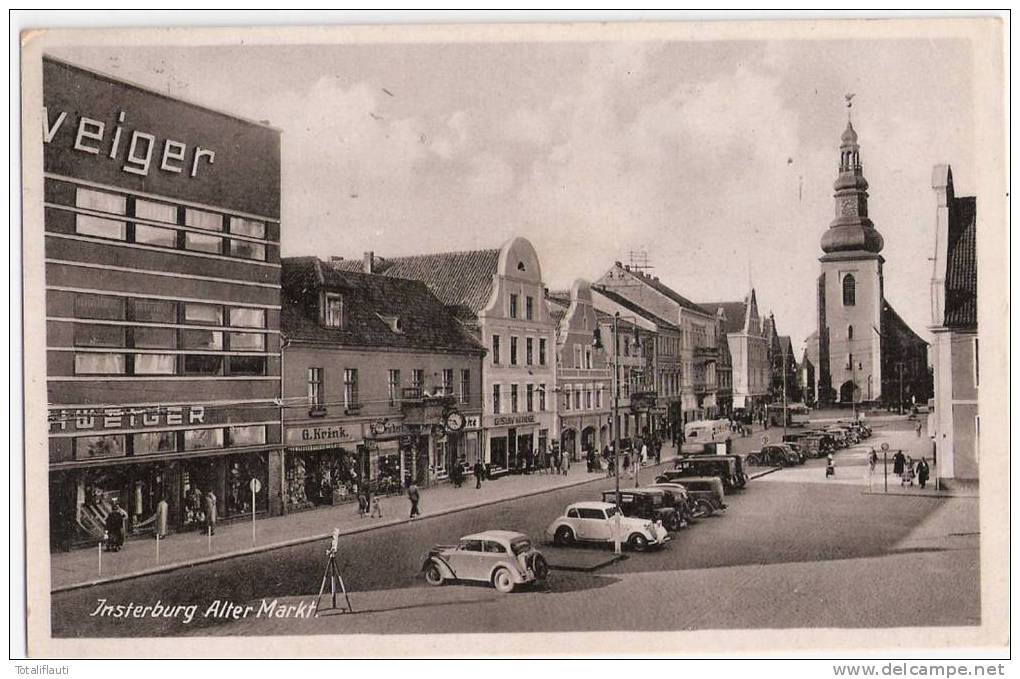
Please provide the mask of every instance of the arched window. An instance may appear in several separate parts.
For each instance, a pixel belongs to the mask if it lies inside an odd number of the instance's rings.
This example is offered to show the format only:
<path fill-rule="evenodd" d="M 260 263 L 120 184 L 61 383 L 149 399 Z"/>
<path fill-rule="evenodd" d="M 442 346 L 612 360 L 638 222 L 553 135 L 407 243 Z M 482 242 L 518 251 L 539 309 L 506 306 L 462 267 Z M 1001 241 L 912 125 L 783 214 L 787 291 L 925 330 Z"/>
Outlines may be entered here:
<path fill-rule="evenodd" d="M 849 340 L 853 340 L 854 329 L 852 325 L 849 325 L 847 331 L 847 339 Z"/>
<path fill-rule="evenodd" d="M 844 277 L 842 286 L 843 306 L 855 306 L 855 280 L 853 274 L 848 274 Z"/>

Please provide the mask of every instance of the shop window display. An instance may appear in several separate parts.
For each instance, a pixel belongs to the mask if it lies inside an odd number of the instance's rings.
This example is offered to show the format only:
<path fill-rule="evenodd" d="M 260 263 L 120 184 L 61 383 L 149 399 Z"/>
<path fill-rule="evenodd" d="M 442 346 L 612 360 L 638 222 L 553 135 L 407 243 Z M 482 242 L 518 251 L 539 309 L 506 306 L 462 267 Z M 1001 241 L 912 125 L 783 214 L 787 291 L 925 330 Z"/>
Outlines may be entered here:
<path fill-rule="evenodd" d="M 249 487 L 250 480 L 255 477 L 261 480 L 262 488 L 255 496 L 255 511 L 266 511 L 268 492 L 266 462 L 257 455 L 239 455 L 228 458 L 227 485 L 227 515 L 250 514 L 252 510 L 252 494 Z"/>

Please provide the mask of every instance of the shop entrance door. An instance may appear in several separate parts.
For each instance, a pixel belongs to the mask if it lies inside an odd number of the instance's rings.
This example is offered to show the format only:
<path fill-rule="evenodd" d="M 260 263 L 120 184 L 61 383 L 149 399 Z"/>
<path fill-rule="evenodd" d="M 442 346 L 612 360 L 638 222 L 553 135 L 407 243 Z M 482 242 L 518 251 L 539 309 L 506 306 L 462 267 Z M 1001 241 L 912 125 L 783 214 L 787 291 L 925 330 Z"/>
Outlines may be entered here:
<path fill-rule="evenodd" d="M 509 428 L 507 437 L 508 451 L 507 466 L 508 470 L 514 471 L 518 469 L 520 465 L 518 463 L 518 442 L 516 430 L 515 428 Z"/>

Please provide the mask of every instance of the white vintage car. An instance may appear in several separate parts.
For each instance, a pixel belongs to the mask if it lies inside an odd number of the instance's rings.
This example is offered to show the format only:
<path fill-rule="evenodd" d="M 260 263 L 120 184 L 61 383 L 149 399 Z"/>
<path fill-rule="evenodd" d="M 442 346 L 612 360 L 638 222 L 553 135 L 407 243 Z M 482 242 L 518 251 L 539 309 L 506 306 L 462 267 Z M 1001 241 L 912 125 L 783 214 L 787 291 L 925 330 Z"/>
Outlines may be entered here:
<path fill-rule="evenodd" d="M 568 546 L 580 541 L 607 542 L 614 542 L 617 523 L 619 521 L 620 541 L 636 551 L 644 551 L 650 546 L 660 546 L 669 540 L 668 533 L 661 523 L 643 519 L 623 516 L 615 505 L 607 502 L 590 501 L 574 503 L 568 506 L 563 516 L 554 520 L 547 530 L 547 534 L 557 545 Z"/>
<path fill-rule="evenodd" d="M 457 545 L 438 545 L 427 552 L 423 559 L 422 570 L 429 585 L 438 586 L 449 580 L 468 580 L 489 582 L 500 592 L 509 593 L 518 585 L 544 581 L 549 572 L 548 564 L 542 554 L 534 548 L 528 536 L 520 533 L 500 530 L 491 530 L 462 537 Z"/>

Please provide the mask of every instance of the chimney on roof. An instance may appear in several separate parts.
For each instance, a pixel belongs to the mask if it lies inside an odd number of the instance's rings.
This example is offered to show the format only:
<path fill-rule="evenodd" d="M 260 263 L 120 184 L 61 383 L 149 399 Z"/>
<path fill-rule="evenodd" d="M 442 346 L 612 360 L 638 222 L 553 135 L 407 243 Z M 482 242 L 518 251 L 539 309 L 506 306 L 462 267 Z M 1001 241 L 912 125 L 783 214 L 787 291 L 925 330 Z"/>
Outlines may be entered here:
<path fill-rule="evenodd" d="M 367 273 L 370 274 L 374 273 L 374 251 L 366 251 L 363 255 L 363 273 Z"/>

